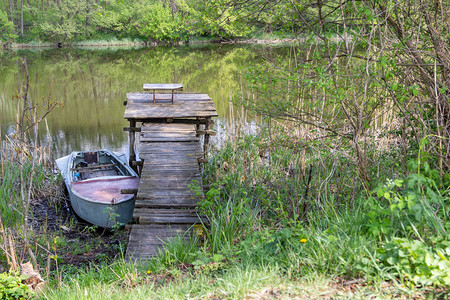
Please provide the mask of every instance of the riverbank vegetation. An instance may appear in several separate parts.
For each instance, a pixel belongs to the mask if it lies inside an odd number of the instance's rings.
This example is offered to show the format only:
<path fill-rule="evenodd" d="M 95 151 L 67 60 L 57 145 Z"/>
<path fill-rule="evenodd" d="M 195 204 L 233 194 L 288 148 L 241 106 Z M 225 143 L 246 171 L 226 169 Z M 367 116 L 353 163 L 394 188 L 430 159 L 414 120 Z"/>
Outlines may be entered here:
<path fill-rule="evenodd" d="M 210 16 L 230 17 L 217 31 L 232 33 L 233 27 L 250 21 L 263 27 L 272 24 L 280 30 L 293 30 L 304 35 L 290 49 L 289 59 L 266 55 L 265 62 L 243 66 L 241 75 L 245 82 L 232 101 L 265 118 L 261 128 L 251 135 L 241 133 L 231 134 L 224 144 L 212 150 L 203 172 L 203 188 L 193 183 L 192 188 L 200 193 L 205 187 L 205 196 L 198 209 L 207 216 L 210 225 L 195 227 L 196 237 L 187 244 L 181 239 L 173 241 L 153 260 L 140 264 L 125 263 L 119 251 L 114 261 L 95 262 L 84 268 L 49 272 L 50 283 L 40 296 L 47 299 L 76 299 L 221 298 L 292 298 L 299 297 L 322 298 L 447 298 L 450 281 L 450 151 L 450 121 L 449 116 L 450 76 L 449 13 L 448 3 L 415 0 L 403 1 L 307 1 L 301 4 L 294 1 L 255 1 L 217 1 L 223 10 L 214 12 L 215 5 L 205 7 Z M 7 212 L 8 203 L 0 207 Z M 330 32 L 342 36 L 338 40 Z"/>
<path fill-rule="evenodd" d="M 0 40 L 6 43 L 52 42 L 62 45 L 88 40 L 115 41 L 120 44 L 123 39 L 132 40 L 132 44 L 140 44 L 166 42 L 182 42 L 187 41 L 191 38 L 229 38 L 242 36 L 256 30 L 257 27 L 242 26 L 243 22 L 237 15 L 228 13 L 226 8 L 219 8 L 225 3 L 207 3 L 203 1 L 191 0 L 131 1 L 127 0 L 83 1 L 70 0 L 66 1 L 22 1 L 12 0 L 1 2 L 0 7 Z"/>

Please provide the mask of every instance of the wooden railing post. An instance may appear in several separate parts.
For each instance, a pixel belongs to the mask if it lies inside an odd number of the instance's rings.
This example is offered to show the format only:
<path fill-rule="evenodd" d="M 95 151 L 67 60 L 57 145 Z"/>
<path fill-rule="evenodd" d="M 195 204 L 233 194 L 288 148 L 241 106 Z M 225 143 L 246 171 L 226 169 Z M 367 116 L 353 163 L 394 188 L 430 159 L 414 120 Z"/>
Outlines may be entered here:
<path fill-rule="evenodd" d="M 211 121 L 211 117 L 207 117 L 206 119 L 205 128 L 204 145 L 204 158 L 208 157 L 207 156 L 207 153 L 209 148 L 209 144 L 210 136 L 208 133 L 208 131 L 210 128 Z"/>
<path fill-rule="evenodd" d="M 134 130 L 130 130 L 129 133 L 129 166 L 133 168 L 133 170 L 137 172 L 137 166 L 133 166 L 133 162 L 136 161 L 136 156 L 134 146 L 135 148 L 135 132 Z M 136 121 L 131 119 L 129 121 L 130 124 L 130 128 L 132 128 L 136 127 Z"/>

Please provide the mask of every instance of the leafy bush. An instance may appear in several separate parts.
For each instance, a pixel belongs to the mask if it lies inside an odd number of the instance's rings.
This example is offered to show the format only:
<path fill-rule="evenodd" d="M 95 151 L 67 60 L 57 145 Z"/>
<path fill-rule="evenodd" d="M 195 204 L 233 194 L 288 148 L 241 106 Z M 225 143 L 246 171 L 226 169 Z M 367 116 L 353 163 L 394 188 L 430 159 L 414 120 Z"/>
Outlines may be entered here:
<path fill-rule="evenodd" d="M 448 178 L 446 176 L 441 179 L 437 170 L 431 169 L 428 163 L 424 163 L 420 167 L 417 161 L 410 161 L 410 167 L 419 171 L 411 174 L 404 179 L 389 180 L 384 184 L 380 184 L 374 191 L 381 201 L 377 205 L 373 204 L 373 209 L 369 214 L 369 221 L 368 226 L 370 230 L 375 236 L 381 234 L 386 236 L 399 230 L 406 237 L 413 235 L 420 239 L 423 236 L 432 234 L 438 236 L 445 235 L 449 228 L 450 224 L 450 220 L 449 216 L 450 210 L 450 196 L 448 188 L 443 188 L 449 186 Z M 373 197 L 370 200 L 374 201 Z"/>
<path fill-rule="evenodd" d="M 25 299 L 29 298 L 32 294 L 32 292 L 27 285 L 22 283 L 22 280 L 25 278 L 14 273 L 0 273 L 0 299 L 8 300 Z"/>
<path fill-rule="evenodd" d="M 378 257 L 380 261 L 387 269 L 387 271 L 413 284 L 422 286 L 427 285 L 445 285 L 450 286 L 450 241 L 448 237 L 444 239 L 434 239 L 435 244 L 432 246 L 422 241 L 403 238 L 397 238 L 378 249 Z"/>
<path fill-rule="evenodd" d="M 0 11 L 0 41 L 3 40 L 7 41 L 12 40 L 15 38 L 14 31 L 14 27 L 13 23 L 9 20 L 6 13 L 1 10 Z"/>

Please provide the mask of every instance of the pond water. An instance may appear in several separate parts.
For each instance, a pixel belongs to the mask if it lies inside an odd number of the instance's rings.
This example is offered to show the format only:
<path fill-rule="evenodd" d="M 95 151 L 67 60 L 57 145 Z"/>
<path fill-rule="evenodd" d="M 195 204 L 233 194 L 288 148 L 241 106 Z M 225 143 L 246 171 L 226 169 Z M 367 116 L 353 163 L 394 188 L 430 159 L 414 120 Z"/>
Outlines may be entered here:
<path fill-rule="evenodd" d="M 264 57 L 286 55 L 288 48 L 250 45 L 243 46 L 229 45 L 200 45 L 191 46 L 143 48 L 73 49 L 49 49 L 45 50 L 4 52 L 0 54 L 0 127 L 2 135 L 14 132 L 18 101 L 14 96 L 24 81 L 21 63 L 21 58 L 25 58 L 29 72 L 31 85 L 30 96 L 33 101 L 38 102 L 49 96 L 52 81 L 51 96 L 53 100 L 63 102 L 63 108 L 58 108 L 48 115 L 47 122 L 40 125 L 41 140 L 53 143 L 54 155 L 64 155 L 73 151 L 106 148 L 116 151 L 126 151 L 127 135 L 122 128 L 128 125 L 123 117 L 125 108 L 123 104 L 127 92 L 142 91 L 142 83 L 183 83 L 185 92 L 207 93 L 214 100 L 219 116 L 215 126 L 220 138 L 225 126 L 239 122 L 248 127 L 254 126 L 257 121 L 240 108 L 234 107 L 229 102 L 233 97 L 245 91 L 245 79 L 239 74 L 247 65 L 263 63 Z"/>

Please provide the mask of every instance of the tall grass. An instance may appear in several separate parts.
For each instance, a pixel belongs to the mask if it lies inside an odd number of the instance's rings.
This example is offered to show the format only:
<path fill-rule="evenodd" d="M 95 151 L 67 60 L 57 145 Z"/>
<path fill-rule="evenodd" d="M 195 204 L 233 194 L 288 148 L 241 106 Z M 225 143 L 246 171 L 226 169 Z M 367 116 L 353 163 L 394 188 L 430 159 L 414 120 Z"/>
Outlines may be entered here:
<path fill-rule="evenodd" d="M 31 163 L 27 162 L 20 168 L 12 162 L 8 162 L 4 164 L 0 184 L 0 215 L 1 215 L 5 226 L 12 227 L 23 222 L 23 210 L 24 204 L 22 203 L 22 199 L 20 187 L 21 183 L 21 178 L 29 178 L 32 174 L 33 178 L 32 189 L 36 191 L 44 187 L 46 169 L 42 166 L 38 166 L 35 171 L 31 174 Z"/>
<path fill-rule="evenodd" d="M 330 298 L 341 296 L 350 298 L 383 297 L 392 294 L 407 296 L 421 294 L 422 290 L 407 288 L 409 275 L 398 265 L 390 266 L 380 254 L 387 245 L 397 254 L 393 241 L 402 236 L 401 251 L 412 251 L 406 239 L 411 238 L 412 244 L 419 238 L 401 227 L 410 224 L 415 225 L 420 233 L 428 232 L 431 236 L 436 236 L 436 230 L 417 223 L 400 222 L 408 213 L 389 209 L 389 202 L 380 201 L 353 179 L 357 178 L 355 168 L 346 157 L 317 148 L 307 152 L 293 139 L 277 139 L 263 133 L 257 136 L 238 136 L 233 143 L 225 143 L 222 148 L 214 150 L 204 171 L 204 185 L 210 187 L 198 208 L 208 217 L 208 224 L 199 238 L 187 240 L 182 237 L 173 240 L 151 261 L 133 265 L 120 260 L 112 265 L 93 266 L 73 277 L 63 277 L 63 284 L 54 286 L 45 292 L 45 299 L 137 299 L 160 298 L 180 299 L 185 298 L 263 298 L 269 295 L 288 298 L 304 296 L 316 298 L 326 295 Z M 352 290 L 339 288 L 338 282 L 365 282 Z M 374 156 L 387 158 L 379 161 L 379 165 L 389 165 L 392 156 L 373 152 Z M 384 172 L 371 180 L 383 182 L 388 175 Z M 430 247 L 425 255 L 438 255 Z M 387 280 L 392 282 L 381 287 L 381 282 Z M 435 284 L 443 285 L 441 280 L 435 278 Z M 414 269 L 417 261 L 409 263 Z M 400 198 L 405 191 L 398 191 Z"/>

